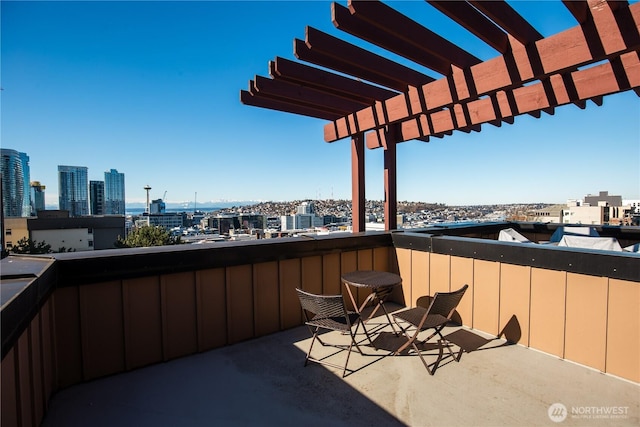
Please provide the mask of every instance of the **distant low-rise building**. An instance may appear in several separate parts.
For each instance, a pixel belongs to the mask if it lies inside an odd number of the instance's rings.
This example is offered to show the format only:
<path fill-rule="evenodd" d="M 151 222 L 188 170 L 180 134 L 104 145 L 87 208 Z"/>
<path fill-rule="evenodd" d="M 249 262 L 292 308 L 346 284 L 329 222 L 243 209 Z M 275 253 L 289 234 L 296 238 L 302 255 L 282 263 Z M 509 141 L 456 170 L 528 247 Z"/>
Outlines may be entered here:
<path fill-rule="evenodd" d="M 570 206 L 568 214 L 565 217 L 565 223 L 585 224 L 624 225 L 630 225 L 632 222 L 634 208 L 629 205 L 623 205 L 622 196 L 616 195 L 609 195 L 607 191 L 600 191 L 597 196 L 591 195 L 585 196 L 582 204 L 578 203 L 574 206 Z"/>
<path fill-rule="evenodd" d="M 584 205 L 595 206 L 622 206 L 622 196 L 616 195 L 609 195 L 607 191 L 600 191 L 597 196 L 588 194 L 584 198 Z"/>
<path fill-rule="evenodd" d="M 210 229 L 214 229 L 218 230 L 218 233 L 222 235 L 229 235 L 231 230 L 241 229 L 239 217 L 236 215 L 215 215 L 217 216 L 212 216 L 202 221 L 206 221 L 206 226 Z"/>
<path fill-rule="evenodd" d="M 527 212 L 526 217 L 526 221 L 534 222 L 549 223 L 558 223 L 556 224 L 564 223 L 565 213 L 567 210 L 567 205 L 553 205 L 540 209 L 538 209 Z"/>
<path fill-rule="evenodd" d="M 5 249 L 9 250 L 23 238 L 38 242 L 49 244 L 54 252 L 58 252 L 62 250 L 85 251 L 115 248 L 115 243 L 119 237 L 125 237 L 125 216 L 100 216 L 70 217 L 68 211 L 54 210 L 39 211 L 37 217 L 21 218 L 5 218 Z"/>
<path fill-rule="evenodd" d="M 146 216 L 147 220 L 148 226 L 161 226 L 167 229 L 170 229 L 178 227 L 183 227 L 187 218 L 185 213 L 153 213 Z"/>

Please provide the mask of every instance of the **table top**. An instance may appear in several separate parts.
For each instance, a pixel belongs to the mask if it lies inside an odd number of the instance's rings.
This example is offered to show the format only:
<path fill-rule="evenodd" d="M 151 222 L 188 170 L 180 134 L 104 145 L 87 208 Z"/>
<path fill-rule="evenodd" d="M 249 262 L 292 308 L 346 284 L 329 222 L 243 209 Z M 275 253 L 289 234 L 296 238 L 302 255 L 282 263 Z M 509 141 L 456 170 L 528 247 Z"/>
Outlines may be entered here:
<path fill-rule="evenodd" d="M 401 283 L 402 281 L 401 277 L 396 274 L 388 272 L 368 270 L 360 270 L 351 272 L 342 275 L 342 280 L 347 284 L 360 287 L 377 288 L 397 285 Z"/>

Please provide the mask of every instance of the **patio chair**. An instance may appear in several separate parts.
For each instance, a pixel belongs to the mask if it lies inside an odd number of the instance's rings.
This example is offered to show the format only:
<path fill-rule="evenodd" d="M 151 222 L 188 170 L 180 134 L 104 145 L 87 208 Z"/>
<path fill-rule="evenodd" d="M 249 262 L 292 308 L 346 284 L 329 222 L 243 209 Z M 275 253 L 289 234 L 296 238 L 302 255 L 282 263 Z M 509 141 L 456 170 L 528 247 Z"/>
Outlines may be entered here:
<path fill-rule="evenodd" d="M 365 334 L 372 346 L 373 344 L 364 324 L 358 313 L 347 310 L 342 295 L 319 295 L 306 292 L 296 288 L 297 293 L 302 307 L 305 321 L 313 337 L 307 353 L 304 366 L 307 366 L 309 361 L 337 368 L 342 369 L 342 378 L 346 375 L 349 358 L 354 344 L 359 353 L 364 355 L 356 340 L 357 331 L 360 325 L 363 327 Z M 346 360 L 344 366 L 337 365 L 326 361 L 326 358 L 318 359 L 311 357 L 311 351 L 316 340 L 324 346 L 330 346 L 343 350 L 347 350 Z M 322 330 L 338 331 L 350 335 L 350 345 L 329 344 L 320 339 L 319 332 Z M 355 324 L 355 330 L 352 328 Z"/>
<path fill-rule="evenodd" d="M 394 355 L 398 355 L 410 346 L 417 352 L 430 375 L 434 374 L 435 369 L 442 358 L 443 348 L 445 346 L 456 361 L 460 360 L 453 353 L 449 347 L 447 340 L 443 337 L 441 331 L 451 320 L 453 314 L 469 285 L 465 284 L 461 289 L 451 292 L 439 292 L 435 294 L 428 308 L 421 307 L 417 307 L 393 313 L 394 320 L 407 340 L 404 344 L 395 351 Z M 435 336 L 439 336 L 438 344 L 439 356 L 434 365 L 433 370 L 429 367 L 416 343 L 419 333 L 429 329 L 434 329 L 434 332 L 421 342 L 425 343 Z"/>

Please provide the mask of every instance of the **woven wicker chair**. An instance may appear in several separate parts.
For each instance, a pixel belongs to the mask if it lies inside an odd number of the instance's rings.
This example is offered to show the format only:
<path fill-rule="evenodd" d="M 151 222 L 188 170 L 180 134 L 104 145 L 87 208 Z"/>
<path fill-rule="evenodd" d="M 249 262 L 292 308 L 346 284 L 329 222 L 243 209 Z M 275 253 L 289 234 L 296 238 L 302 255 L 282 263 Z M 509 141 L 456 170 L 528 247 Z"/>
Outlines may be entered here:
<path fill-rule="evenodd" d="M 442 358 L 443 347 L 446 347 L 456 361 L 460 360 L 453 353 L 445 339 L 441 333 L 442 329 L 446 326 L 468 287 L 466 284 L 461 288 L 455 292 L 439 293 L 435 294 L 428 308 L 421 307 L 417 307 L 393 313 L 394 320 L 407 340 L 394 354 L 397 355 L 406 349 L 411 345 L 418 354 L 430 375 L 434 374 L 435 369 Z M 429 329 L 434 329 L 434 332 L 421 342 L 425 343 L 438 334 L 440 339 L 438 340 L 439 356 L 436 362 L 432 364 L 434 368 L 430 368 L 416 344 L 419 333 Z"/>
<path fill-rule="evenodd" d="M 305 359 L 305 366 L 311 361 L 317 363 L 338 368 L 343 370 L 342 377 L 346 375 L 349 358 L 354 345 L 359 352 L 364 355 L 356 340 L 357 330 L 361 324 L 366 336 L 370 343 L 373 344 L 367 330 L 358 313 L 349 311 L 346 309 L 342 295 L 318 295 L 306 292 L 296 288 L 297 293 L 302 307 L 305 323 L 308 327 L 313 337 Z M 316 340 L 324 346 L 329 346 L 348 351 L 344 366 L 337 365 L 324 360 L 311 357 L 311 351 Z M 348 346 L 344 345 L 332 344 L 323 342 L 318 335 L 321 330 L 326 330 L 339 331 L 343 333 L 349 333 L 351 340 Z M 355 330 L 352 328 L 355 324 Z"/>

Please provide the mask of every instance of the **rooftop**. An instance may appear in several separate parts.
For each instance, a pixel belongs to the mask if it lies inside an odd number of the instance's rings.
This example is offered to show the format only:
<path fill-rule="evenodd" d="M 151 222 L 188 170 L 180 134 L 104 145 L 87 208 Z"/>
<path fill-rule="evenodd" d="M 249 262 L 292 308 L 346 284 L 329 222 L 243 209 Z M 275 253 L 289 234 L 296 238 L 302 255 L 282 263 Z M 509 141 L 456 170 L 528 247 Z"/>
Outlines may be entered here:
<path fill-rule="evenodd" d="M 565 247 L 546 247 L 498 240 L 500 232 L 511 227 L 533 242 L 548 241 L 556 228 L 553 224 L 499 223 L 412 231 L 376 232 L 198 245 L 124 249 L 32 256 L 11 256 L 1 260 L 2 389 L 1 426 L 148 425 L 282 425 L 306 423 L 312 425 L 555 425 L 548 415 L 565 405 L 568 425 L 638 425 L 640 414 L 640 304 L 639 258 L 636 254 Z M 466 350 L 457 364 L 451 357 L 441 359 L 434 376 L 430 376 L 416 355 L 389 356 L 399 345 L 389 330 L 377 331 L 374 347 L 365 347 L 366 356 L 351 355 L 348 375 L 320 365 L 302 366 L 310 340 L 294 288 L 333 295 L 346 291 L 340 277 L 350 271 L 374 269 L 398 274 L 403 281 L 388 298 L 393 310 L 422 304 L 423 297 L 469 284 L 469 288 L 456 310 L 464 327 L 452 326 L 443 331 L 450 341 Z M 636 227 L 600 227 L 600 235 L 611 234 L 626 245 L 640 241 Z M 354 297 L 359 305 L 367 299 L 367 289 L 359 289 Z M 428 360 L 437 360 L 439 354 L 427 345 Z M 343 340 L 346 336 L 333 334 L 326 341 Z"/>
<path fill-rule="evenodd" d="M 340 370 L 314 364 L 303 367 L 304 356 L 310 342 L 307 327 L 299 327 L 222 348 L 74 386 L 54 395 L 42 426 L 85 426 L 89 420 L 92 426 L 132 425 L 141 426 L 279 425 L 384 426 L 400 425 L 417 426 L 527 426 L 554 425 L 547 412 L 552 404 L 561 403 L 568 409 L 568 417 L 559 425 L 576 426 L 637 426 L 640 421 L 640 389 L 638 385 L 519 345 L 510 345 L 505 341 L 471 329 L 452 326 L 444 330 L 446 336 L 454 333 L 452 340 L 480 349 L 462 355 L 459 364 L 445 357 L 432 377 L 428 374 L 417 356 L 411 355 L 392 357 L 385 348 L 392 347 L 393 335 L 385 329 L 374 342 L 383 349 L 364 348 L 367 357 L 353 351 L 348 366 L 355 371 L 342 378 Z M 348 337 L 332 332 L 329 339 L 339 342 Z M 342 352 L 332 357 L 342 362 L 346 353 Z M 313 351 L 325 351 L 321 346 L 315 346 Z"/>

